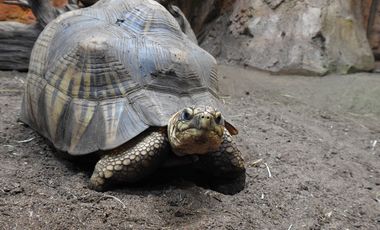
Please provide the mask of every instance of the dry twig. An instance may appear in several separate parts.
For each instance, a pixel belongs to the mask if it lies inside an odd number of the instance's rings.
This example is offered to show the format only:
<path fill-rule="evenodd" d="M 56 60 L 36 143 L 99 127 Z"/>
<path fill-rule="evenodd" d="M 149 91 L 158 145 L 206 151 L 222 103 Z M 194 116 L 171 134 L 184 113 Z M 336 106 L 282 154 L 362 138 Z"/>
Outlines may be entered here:
<path fill-rule="evenodd" d="M 259 159 L 255 161 L 250 164 L 251 167 L 255 167 L 256 166 L 260 163 L 261 163 L 263 159 Z"/>
<path fill-rule="evenodd" d="M 372 150 L 374 150 L 378 141 L 376 140 L 375 139 L 372 143 Z"/>
<path fill-rule="evenodd" d="M 271 172 L 268 165 L 266 164 L 268 163 L 264 163 L 267 169 L 269 178 L 273 177 L 272 176 Z"/>
<path fill-rule="evenodd" d="M 35 139 L 35 137 L 30 138 L 25 140 L 15 141 L 18 143 L 27 143 Z"/>
<path fill-rule="evenodd" d="M 126 209 L 126 205 L 118 198 L 114 196 L 106 194 L 104 194 L 104 198 L 105 197 L 111 198 L 115 200 L 121 204 L 122 204 L 124 210 L 125 207 Z"/>

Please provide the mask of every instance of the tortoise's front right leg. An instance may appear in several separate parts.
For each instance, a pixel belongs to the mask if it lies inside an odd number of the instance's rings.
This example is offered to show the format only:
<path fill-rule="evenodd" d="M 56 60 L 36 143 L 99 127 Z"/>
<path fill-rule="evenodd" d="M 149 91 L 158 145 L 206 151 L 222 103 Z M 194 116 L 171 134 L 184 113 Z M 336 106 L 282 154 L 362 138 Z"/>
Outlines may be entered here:
<path fill-rule="evenodd" d="M 146 131 L 147 134 L 137 138 L 137 140 L 133 140 L 105 154 L 97 163 L 90 180 L 90 184 L 91 188 L 100 191 L 104 190 L 107 185 L 114 183 L 128 183 L 135 182 L 145 177 L 155 170 L 167 158 L 168 146 L 168 142 L 165 130 L 159 130 L 157 131 Z"/>
<path fill-rule="evenodd" d="M 216 190 L 223 193 L 228 194 L 232 194 L 236 193 L 240 191 L 244 188 L 245 184 L 246 174 L 245 175 L 246 170 L 244 165 L 244 161 L 241 154 L 230 134 L 226 128 L 224 131 L 223 140 L 219 151 L 200 156 L 198 161 L 195 165 L 197 169 L 206 173 L 206 175 L 211 175 L 212 179 L 212 183 L 211 186 Z"/>

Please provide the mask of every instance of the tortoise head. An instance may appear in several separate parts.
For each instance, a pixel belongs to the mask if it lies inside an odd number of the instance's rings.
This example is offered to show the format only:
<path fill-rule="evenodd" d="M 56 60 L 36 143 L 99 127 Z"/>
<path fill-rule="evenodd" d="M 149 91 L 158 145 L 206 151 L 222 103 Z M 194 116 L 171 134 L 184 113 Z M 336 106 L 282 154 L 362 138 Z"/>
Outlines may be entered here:
<path fill-rule="evenodd" d="M 237 134 L 237 130 L 230 124 L 224 120 L 222 114 L 214 108 L 206 106 L 202 106 L 198 107 L 188 107 L 175 113 L 170 119 L 168 125 L 168 136 L 171 147 L 174 153 L 180 156 L 196 154 L 203 154 L 218 151 L 222 142 L 225 128 L 232 134 Z"/>

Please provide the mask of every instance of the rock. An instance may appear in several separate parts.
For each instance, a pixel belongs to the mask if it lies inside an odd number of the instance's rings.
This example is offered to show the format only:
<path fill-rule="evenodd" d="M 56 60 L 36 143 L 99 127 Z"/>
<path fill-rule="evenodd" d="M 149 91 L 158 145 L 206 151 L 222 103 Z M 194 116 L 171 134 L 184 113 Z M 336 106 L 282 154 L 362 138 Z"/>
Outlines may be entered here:
<path fill-rule="evenodd" d="M 41 31 L 40 27 L 37 25 L 29 25 L 17 22 L 10 21 L 6 22 L 0 22 L 0 69 L 5 70 L 16 70 L 25 71 L 28 69 L 29 61 L 30 54 L 35 41 Z"/>
<path fill-rule="evenodd" d="M 18 6 L 10 6 L 2 3 L 3 0 L 0 0 L 0 70 L 15 70 L 24 71 L 28 70 L 29 60 L 30 54 L 35 41 L 45 25 L 62 13 L 78 8 L 77 1 L 73 0 L 70 1 L 66 0 L 49 0 L 31 1 L 30 9 L 23 11 L 22 7 Z M 177 20 L 183 31 L 194 43 L 198 43 L 196 37 L 189 23 L 181 10 L 178 7 L 174 6 L 169 10 Z M 32 11 L 34 15 L 28 22 L 30 25 L 23 24 L 15 21 L 22 21 L 26 13 L 31 14 Z M 91 5 L 97 2 L 97 0 L 79 0 L 84 6 Z M 13 9 L 19 9 L 16 11 Z"/>
<path fill-rule="evenodd" d="M 195 34 L 199 35 L 207 29 L 207 24 L 214 20 L 224 12 L 230 9 L 235 1 L 236 0 L 212 0 L 194 1 L 172 0 L 171 3 L 178 6 L 182 10 L 186 17 L 189 21 Z"/>
<path fill-rule="evenodd" d="M 333 1 L 333 3 L 328 6 L 324 16 L 323 25 L 321 32 L 326 35 L 326 51 L 329 67 L 329 71 L 340 73 L 348 73 L 353 71 L 364 70 L 366 71 L 374 69 L 374 57 L 366 36 L 366 31 L 364 28 L 361 15 L 360 1 L 350 0 L 351 1 L 343 0 Z"/>
<path fill-rule="evenodd" d="M 376 58 L 376 59 L 380 59 L 380 19 L 379 15 L 380 11 L 380 1 L 368 0 L 363 0 L 362 5 L 362 9 L 364 20 L 365 25 L 367 30 L 367 36 L 369 40 L 370 45 Z"/>
<path fill-rule="evenodd" d="M 188 37 L 191 40 L 195 43 L 198 44 L 198 42 L 195 34 L 191 26 L 183 12 L 178 7 L 173 5 L 174 6 L 169 6 L 169 10 L 180 26 L 182 30 Z"/>
<path fill-rule="evenodd" d="M 284 0 L 264 0 L 265 3 L 272 9 L 276 9 Z"/>
<path fill-rule="evenodd" d="M 9 4 L 4 3 L 4 0 L 0 0 L 0 21 L 15 21 L 26 24 L 31 24 L 36 22 L 36 19 L 31 9 L 22 6 Z M 52 6 L 61 8 L 68 4 L 68 0 L 51 0 L 51 2 Z"/>
<path fill-rule="evenodd" d="M 367 30 L 368 26 L 368 23 L 371 9 L 372 1 L 374 0 L 362 0 L 361 6 L 363 21 L 365 29 Z"/>
<path fill-rule="evenodd" d="M 156 0 L 164 2 L 171 2 L 182 10 L 173 7 L 176 17 L 185 33 L 194 41 L 195 37 L 182 13 L 187 17 L 201 46 L 218 58 L 221 63 L 237 63 L 247 66 L 276 73 L 322 75 L 329 73 L 349 73 L 355 71 L 368 71 L 374 69 L 374 58 L 366 36 L 366 29 L 369 18 L 368 11 L 371 7 L 371 1 L 347 0 L 323 0 L 315 1 L 311 0 L 295 1 L 273 0 L 213 0 L 193 1 L 171 0 Z M 371 45 L 374 50 L 380 50 L 380 16 L 371 28 L 374 34 L 370 37 Z M 24 69 L 26 64 L 20 65 L 30 51 L 26 51 L 14 67 Z M 0 68 L 4 69 L 6 61 L 6 69 L 12 66 L 8 59 L 0 63 Z M 64 4 L 67 0 L 54 0 L 56 5 Z M 10 40 L 7 34 L 3 33 L 0 40 Z M 91 4 L 97 0 L 86 0 Z M 40 25 L 43 20 L 39 17 Z M 7 43 L 3 43 L 8 50 Z M 16 31 L 20 31 L 19 26 Z"/>
<path fill-rule="evenodd" d="M 35 41 L 45 25 L 62 13 L 78 8 L 77 5 L 65 0 L 55 0 L 52 2 L 49 0 L 41 0 L 39 1 L 28 1 L 30 9 L 25 12 L 32 12 L 34 16 L 29 24 L 20 23 L 20 18 L 16 17 L 13 19 L 6 18 L 6 21 L 0 21 L 0 70 L 14 70 L 25 71 L 28 69 L 30 54 Z M 60 6 L 65 3 L 65 6 L 60 8 L 55 6 Z M 4 11 L 1 11 L 6 8 L 0 8 L 0 13 Z M 20 8 L 20 6 L 13 6 Z"/>
<path fill-rule="evenodd" d="M 360 1 L 352 0 L 321 0 L 317 2 L 312 0 L 298 1 L 264 0 L 251 1 L 247 0 L 238 0 L 234 5 L 233 11 L 229 17 L 225 16 L 220 25 L 215 24 L 213 30 L 209 29 L 208 35 L 201 45 L 212 52 L 216 49 L 214 44 L 219 44 L 221 48 L 218 55 L 219 61 L 237 63 L 275 73 L 321 75 L 333 72 L 338 73 L 347 73 L 361 70 L 368 71 L 374 69 L 374 58 L 366 36 L 366 31 L 363 25 Z M 228 26 L 228 31 L 222 28 Z"/>
<path fill-rule="evenodd" d="M 30 9 L 26 9 L 16 5 L 11 5 L 3 3 L 4 0 L 0 0 L 0 21 L 15 21 L 23 23 L 30 24 L 35 22 L 35 17 L 34 17 L 32 12 Z"/>

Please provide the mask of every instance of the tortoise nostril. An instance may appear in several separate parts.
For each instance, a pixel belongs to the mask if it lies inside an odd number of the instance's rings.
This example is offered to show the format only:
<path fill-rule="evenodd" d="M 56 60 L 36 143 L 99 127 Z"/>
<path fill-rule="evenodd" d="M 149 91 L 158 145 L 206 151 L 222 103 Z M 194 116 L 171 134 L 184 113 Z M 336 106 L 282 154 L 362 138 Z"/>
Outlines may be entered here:
<path fill-rule="evenodd" d="M 205 116 L 201 116 L 201 118 L 205 118 Z"/>
<path fill-rule="evenodd" d="M 208 117 L 207 115 L 206 119 L 210 119 L 209 115 Z"/>

